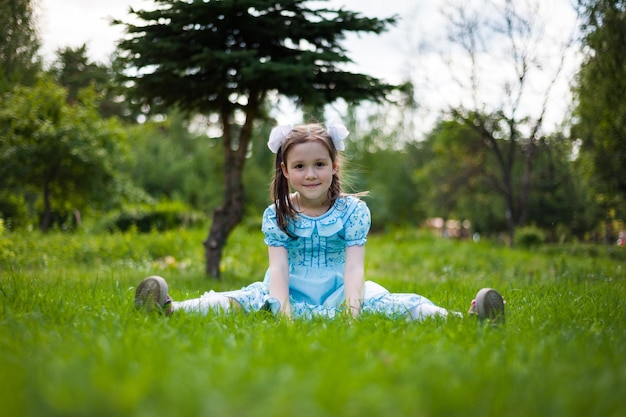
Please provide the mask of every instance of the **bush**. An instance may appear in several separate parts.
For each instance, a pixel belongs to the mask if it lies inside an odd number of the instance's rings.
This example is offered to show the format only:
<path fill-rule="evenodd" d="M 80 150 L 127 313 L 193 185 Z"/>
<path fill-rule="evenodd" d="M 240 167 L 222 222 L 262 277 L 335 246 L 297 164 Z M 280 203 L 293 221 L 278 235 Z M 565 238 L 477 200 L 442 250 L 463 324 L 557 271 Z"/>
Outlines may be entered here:
<path fill-rule="evenodd" d="M 522 248 L 531 248 L 540 246 L 544 243 L 546 238 L 544 232 L 540 229 L 533 226 L 516 229 L 515 238 L 515 245 Z"/>
<path fill-rule="evenodd" d="M 205 217 L 201 214 L 194 211 L 182 202 L 160 202 L 153 206 L 144 205 L 138 206 L 128 207 L 107 217 L 101 224 L 102 229 L 110 231 L 126 231 L 134 229 L 142 233 L 147 233 L 153 231 L 164 231 L 182 227 L 186 228 L 195 226 L 204 221 Z"/>
<path fill-rule="evenodd" d="M 0 215 L 3 219 L 3 228 L 7 230 L 13 230 L 19 227 L 26 226 L 29 222 L 27 205 L 23 196 L 22 196 L 4 189 L 0 194 Z"/>

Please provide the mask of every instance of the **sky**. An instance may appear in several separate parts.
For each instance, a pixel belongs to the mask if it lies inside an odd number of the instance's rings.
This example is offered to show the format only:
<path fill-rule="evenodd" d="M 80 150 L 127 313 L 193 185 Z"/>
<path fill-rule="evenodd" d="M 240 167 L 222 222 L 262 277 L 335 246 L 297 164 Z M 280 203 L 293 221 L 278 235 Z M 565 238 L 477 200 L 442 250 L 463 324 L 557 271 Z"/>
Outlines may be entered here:
<path fill-rule="evenodd" d="M 56 49 L 68 46 L 77 47 L 86 44 L 90 55 L 95 61 L 106 62 L 113 51 L 116 43 L 123 35 L 122 28 L 108 24 L 112 18 L 126 20 L 131 16 L 127 13 L 130 7 L 137 9 L 148 8 L 155 2 L 148 0 L 38 0 L 41 6 L 40 27 L 42 42 L 42 52 L 47 63 L 53 60 Z M 403 51 L 401 47 L 403 34 L 406 28 L 406 21 L 381 36 L 350 37 L 350 55 L 356 62 L 356 67 L 362 72 L 394 82 L 398 82 L 402 74 Z M 385 17 L 395 15 L 406 16 L 415 6 L 415 0 L 333 0 L 329 3 L 335 6 L 345 5 L 348 9 L 361 12 L 366 16 Z"/>
<path fill-rule="evenodd" d="M 380 35 L 351 35 L 346 38 L 345 46 L 354 63 L 350 70 L 374 76 L 390 83 L 399 83 L 410 79 L 417 87 L 417 100 L 424 111 L 421 122 L 429 129 L 442 108 L 463 101 L 466 93 L 455 89 L 451 67 L 462 69 L 455 76 L 467 78 L 467 73 L 462 72 L 466 62 L 451 49 L 443 51 L 437 45 L 445 45 L 445 18 L 442 12 L 451 0 L 330 0 L 329 5 L 336 7 L 343 6 L 350 10 L 361 12 L 364 16 L 381 18 L 396 15 L 400 18 L 397 25 Z M 149 0 L 38 0 L 40 7 L 39 25 L 44 59 L 48 64 L 54 59 L 56 49 L 67 47 L 78 47 L 86 43 L 89 55 L 93 60 L 103 63 L 108 62 L 117 41 L 123 37 L 122 27 L 110 26 L 110 20 L 114 18 L 126 21 L 131 17 L 128 12 L 131 7 L 136 9 L 149 8 L 154 2 Z M 554 38 L 563 37 L 575 27 L 575 15 L 569 4 L 572 0 L 542 0 L 542 15 L 549 22 L 548 31 Z M 567 110 L 567 104 L 571 102 L 568 83 L 578 62 L 573 56 L 553 93 L 547 124 L 559 124 Z M 487 102 L 490 95 L 497 101 L 498 62 L 490 66 L 496 69 L 496 73 L 483 73 L 483 93 Z M 527 107 L 531 112 L 541 98 L 530 99 Z M 292 117 L 288 108 L 280 118 Z M 479 1 L 481 5 L 488 5 L 484 0 L 468 0 Z M 547 51 L 548 39 L 545 44 L 540 46 Z M 484 13 L 489 13 L 489 8 L 484 6 Z M 536 80 L 537 85 L 541 87 L 541 80 Z"/>

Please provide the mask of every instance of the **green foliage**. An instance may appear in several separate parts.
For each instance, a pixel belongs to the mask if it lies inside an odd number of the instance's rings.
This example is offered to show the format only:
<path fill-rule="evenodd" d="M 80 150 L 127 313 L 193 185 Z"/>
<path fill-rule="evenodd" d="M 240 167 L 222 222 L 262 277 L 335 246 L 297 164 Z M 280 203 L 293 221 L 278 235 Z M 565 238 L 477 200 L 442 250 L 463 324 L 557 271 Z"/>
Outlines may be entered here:
<path fill-rule="evenodd" d="M 413 176 L 414 185 L 421 190 L 422 203 L 428 216 L 470 220 L 474 231 L 484 234 L 496 234 L 507 230 L 507 206 L 498 180 L 493 180 L 498 176 L 499 164 L 493 153 L 475 130 L 462 123 L 442 120 L 425 141 L 412 145 L 412 153 L 417 155 Z M 525 190 L 529 194 L 522 199 L 511 197 L 518 207 L 524 206 L 525 217 L 518 216 L 515 225 L 521 227 L 532 224 L 544 230 L 550 240 L 556 241 L 573 236 L 581 238 L 598 224 L 598 215 L 590 201 L 592 193 L 588 185 L 580 180 L 577 162 L 571 160 L 572 150 L 571 142 L 557 134 L 534 141 L 535 153 L 531 170 L 521 164 L 512 164 L 511 169 L 510 186 L 519 191 Z M 514 145 L 513 151 L 522 155 L 521 145 Z M 505 139 L 502 146 L 510 146 Z"/>
<path fill-rule="evenodd" d="M 92 62 L 88 57 L 87 48 L 84 43 L 81 47 L 74 48 L 68 47 L 57 50 L 56 59 L 52 64 L 48 71 L 57 83 L 67 89 L 67 99 L 70 104 L 75 103 L 79 98 L 80 92 L 86 88 L 91 87 L 97 92 L 97 109 L 102 118 L 117 117 L 131 121 L 133 115 L 126 101 L 120 98 L 122 92 L 115 82 L 115 63 L 109 66 Z"/>
<path fill-rule="evenodd" d="M 4 219 L 4 227 L 9 230 L 14 230 L 12 229 L 23 227 L 29 224 L 29 217 L 28 206 L 23 195 L 17 194 L 8 189 L 0 189 L 0 219 Z"/>
<path fill-rule="evenodd" d="M 594 259 L 601 260 L 606 258 L 621 262 L 626 262 L 626 250 L 622 247 L 615 245 L 601 245 L 585 243 L 581 244 L 561 245 L 544 245 L 539 248 L 540 252 L 547 256 L 566 257 L 573 257 L 585 259 Z"/>
<path fill-rule="evenodd" d="M 45 231 L 51 226 L 54 213 L 65 213 L 119 203 L 127 194 L 128 182 L 123 171 L 127 162 L 127 154 L 125 131 L 116 119 L 101 119 L 97 112 L 93 90 L 87 89 L 81 92 L 78 102 L 68 106 L 65 90 L 43 76 L 33 87 L 17 87 L 5 96 L 0 112 L 0 189 L 27 196 L 37 195 L 32 207 L 41 213 L 40 227 Z"/>
<path fill-rule="evenodd" d="M 422 190 L 422 202 L 425 206 L 429 216 L 434 217 L 471 219 L 475 224 L 480 222 L 471 215 L 482 213 L 486 207 L 481 204 L 479 210 L 473 211 L 477 206 L 478 201 L 484 193 L 489 191 L 485 185 L 485 178 L 488 165 L 489 153 L 485 151 L 480 137 L 473 129 L 453 121 L 441 121 L 423 142 L 414 146 L 418 148 L 413 151 L 423 153 L 420 163 L 414 169 L 413 177 L 417 187 Z M 494 224 L 490 224 L 486 227 L 491 230 L 497 230 Z M 496 197 L 491 195 L 488 204 L 492 204 Z"/>
<path fill-rule="evenodd" d="M 144 233 L 155 231 L 162 231 L 197 226 L 203 222 L 204 218 L 201 214 L 192 210 L 191 208 L 180 202 L 171 202 L 163 201 L 153 205 L 126 206 L 118 211 L 114 211 L 108 214 L 100 223 L 99 227 L 106 230 L 113 231 L 127 231 L 132 229 Z"/>
<path fill-rule="evenodd" d="M 625 260 L 609 256 L 616 248 L 562 245 L 527 251 L 436 238 L 413 229 L 401 229 L 387 234 L 371 236 L 368 242 L 367 275 L 394 291 L 418 292 L 446 308 L 464 312 L 478 287 L 497 286 L 507 299 L 507 323 L 502 329 L 482 328 L 470 317 L 410 322 L 367 315 L 352 323 L 344 319 L 285 322 L 263 314 L 145 316 L 131 307 L 135 285 L 148 273 L 166 276 L 174 300 L 196 297 L 209 288 L 201 266 L 203 230 L 172 231 L 161 234 L 14 234 L 9 244 L 15 257 L 0 259 L 0 400 L 7 416 L 147 416 L 151 415 L 190 416 L 210 415 L 229 416 L 408 416 L 528 415 L 539 416 L 621 416 L 626 408 L 626 325 L 622 316 L 626 305 Z M 261 278 L 268 263 L 260 230 L 236 229 L 224 253 L 229 266 L 221 282 L 211 282 L 211 289 L 228 290 Z"/>
<path fill-rule="evenodd" d="M 342 70 L 339 65 L 350 62 L 339 42 L 349 33 L 380 33 L 396 20 L 392 18 L 382 19 L 362 17 L 357 13 L 340 8 L 316 7 L 302 0 L 292 0 L 285 2 L 261 2 L 253 0 L 234 2 L 183 2 L 168 0 L 158 0 L 156 7 L 149 10 L 130 10 L 141 24 L 125 24 L 129 37 L 118 44 L 129 67 L 138 70 L 139 75 L 132 78 L 138 96 L 145 99 L 148 104 L 173 106 L 206 114 L 213 112 L 231 115 L 242 108 L 242 97 L 248 97 L 243 107 L 254 108 L 262 104 L 267 93 L 275 91 L 306 104 L 324 105 L 340 97 L 352 102 L 367 99 L 377 100 L 393 87 L 371 77 Z"/>
<path fill-rule="evenodd" d="M 30 85 L 34 83 L 41 68 L 41 62 L 37 54 L 40 44 L 37 28 L 36 2 L 32 0 L 5 0 L 0 3 L 0 95 L 10 90 L 16 85 Z"/>
<path fill-rule="evenodd" d="M 413 155 L 405 149 L 403 141 L 405 139 L 400 125 L 391 125 L 387 122 L 399 108 L 377 105 L 366 116 L 366 122 L 359 121 L 356 114 L 365 109 L 350 108 L 345 121 L 351 133 L 346 142 L 345 160 L 341 160 L 341 171 L 342 181 L 347 192 L 368 192 L 366 199 L 372 215 L 372 229 L 377 230 L 385 230 L 400 225 L 416 225 L 422 221 L 424 209 L 419 198 L 421 190 L 417 187 L 411 177 L 412 170 L 414 166 Z"/>
<path fill-rule="evenodd" d="M 546 239 L 545 234 L 542 230 L 537 227 L 533 226 L 526 226 L 517 229 L 515 236 L 515 242 L 516 246 L 523 248 L 534 248 L 538 247 L 544 243 Z"/>
<path fill-rule="evenodd" d="M 252 136 L 249 151 L 245 163 L 245 171 L 243 175 L 243 181 L 245 186 L 246 204 L 246 213 L 248 218 L 243 221 L 250 220 L 255 221 L 258 217 L 271 201 L 269 191 L 274 172 L 274 159 L 275 155 L 268 150 L 267 143 L 271 129 L 275 126 L 275 120 L 258 120 L 255 124 L 254 132 Z"/>
<path fill-rule="evenodd" d="M 577 97 L 575 113 L 576 122 L 572 130 L 572 138 L 582 140 L 581 158 L 588 159 L 593 187 L 596 192 L 596 203 L 601 206 L 607 219 L 611 217 L 610 212 L 615 211 L 620 219 L 626 218 L 626 176 L 623 171 L 626 166 L 626 103 L 624 99 L 626 92 L 626 3 L 620 0 L 579 0 L 579 9 L 583 18 L 582 33 L 583 31 L 582 46 L 585 56 L 579 72 L 575 92 Z"/>
<path fill-rule="evenodd" d="M 205 134 L 190 132 L 189 125 L 181 113 L 173 111 L 161 122 L 150 122 L 132 127 L 129 131 L 131 151 L 134 163 L 130 173 L 136 184 L 156 199 L 180 200 L 198 210 L 213 210 L 219 205 L 223 191 L 223 163 L 219 155 L 219 144 Z"/>
<path fill-rule="evenodd" d="M 164 261 L 170 257 L 176 260 L 182 271 L 189 267 L 195 274 L 200 271 L 195 262 L 202 257 L 201 245 L 203 232 L 198 229 L 178 229 L 161 232 L 138 233 L 135 229 L 125 233 L 117 232 L 99 234 L 83 233 L 67 233 L 55 232 L 44 235 L 37 231 L 31 232 L 21 232 L 3 235 L 5 254 L 0 260 L 0 269 L 2 275 L 12 270 L 34 271 L 59 270 L 69 267 L 86 272 L 91 271 L 125 271 L 124 274 L 135 269 L 139 273 L 146 273 L 152 269 L 156 270 L 171 269 Z"/>
<path fill-rule="evenodd" d="M 154 199 L 180 201 L 195 211 L 209 213 L 217 208 L 221 202 L 224 188 L 223 179 L 224 160 L 219 156 L 220 144 L 217 140 L 198 128 L 203 123 L 195 123 L 192 127 L 181 112 L 172 111 L 160 122 L 153 121 L 128 128 L 129 144 L 134 163 L 130 172 L 135 184 L 143 189 Z M 272 173 L 273 157 L 266 145 L 269 128 L 267 123 L 260 122 L 252 139 L 249 155 L 246 159 L 246 171 L 243 179 L 246 191 L 246 211 L 251 216 L 257 215 L 264 210 L 269 202 L 269 185 Z"/>

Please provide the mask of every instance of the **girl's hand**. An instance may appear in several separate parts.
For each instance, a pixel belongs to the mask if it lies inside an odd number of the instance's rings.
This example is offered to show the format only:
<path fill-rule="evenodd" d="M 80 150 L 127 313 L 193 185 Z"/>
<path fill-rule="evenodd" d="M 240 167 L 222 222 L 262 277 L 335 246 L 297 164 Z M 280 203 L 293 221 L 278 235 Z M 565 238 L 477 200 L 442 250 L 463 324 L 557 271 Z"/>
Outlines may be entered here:
<path fill-rule="evenodd" d="M 286 302 L 284 306 L 281 306 L 280 310 L 278 312 L 278 316 L 286 318 L 292 321 L 293 317 L 290 303 Z"/>
<path fill-rule="evenodd" d="M 351 319 L 357 319 L 360 314 L 361 310 L 361 308 L 360 304 L 358 305 L 350 305 L 347 301 L 343 306 L 343 313 Z"/>

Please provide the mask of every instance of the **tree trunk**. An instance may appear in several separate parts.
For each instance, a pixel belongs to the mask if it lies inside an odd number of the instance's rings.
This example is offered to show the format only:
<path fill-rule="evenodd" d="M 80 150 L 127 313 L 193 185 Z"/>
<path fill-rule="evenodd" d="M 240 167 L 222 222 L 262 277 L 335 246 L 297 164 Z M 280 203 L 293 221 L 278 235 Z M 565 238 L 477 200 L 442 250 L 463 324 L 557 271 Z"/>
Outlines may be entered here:
<path fill-rule="evenodd" d="M 243 185 L 237 186 L 225 190 L 225 197 L 224 204 L 215 210 L 212 223 L 208 237 L 203 243 L 205 247 L 206 270 L 206 274 L 211 277 L 218 279 L 220 278 L 220 266 L 223 249 L 230 234 L 243 217 L 244 207 L 244 200 Z"/>
<path fill-rule="evenodd" d="M 245 197 L 243 182 L 243 170 L 252 133 L 252 125 L 258 111 L 259 99 L 253 95 L 249 98 L 245 122 L 239 132 L 238 141 L 234 142 L 230 125 L 230 115 L 226 110 L 219 115 L 222 121 L 224 154 L 224 177 L 225 183 L 223 204 L 215 210 L 209 234 L 204 242 L 206 267 L 205 271 L 207 275 L 216 279 L 220 278 L 220 266 L 223 249 L 226 244 L 230 234 L 243 218 L 244 211 Z"/>
<path fill-rule="evenodd" d="M 44 183 L 43 191 L 44 209 L 40 219 L 40 229 L 43 233 L 47 232 L 51 225 L 52 219 L 52 213 L 50 199 L 50 182 L 46 180 Z"/>
<path fill-rule="evenodd" d="M 240 156 L 239 149 L 235 150 L 230 149 L 230 144 L 227 143 L 225 150 L 225 162 L 224 167 L 225 183 L 223 204 L 214 211 L 213 219 L 208 237 L 203 243 L 205 247 L 206 270 L 206 274 L 211 277 L 218 279 L 220 278 L 220 265 L 223 249 L 230 234 L 243 218 L 245 198 L 242 177 L 245 158 L 245 153 Z"/>
<path fill-rule="evenodd" d="M 508 243 L 509 247 L 514 247 L 516 223 L 516 212 L 514 192 L 512 181 L 512 167 L 510 164 L 503 168 L 502 174 L 503 178 L 503 188 L 504 192 L 503 195 L 505 203 L 505 217 L 507 225 Z"/>

